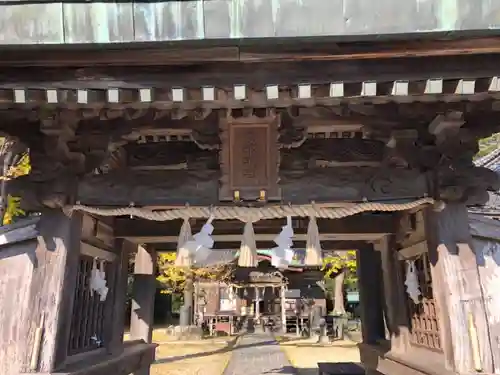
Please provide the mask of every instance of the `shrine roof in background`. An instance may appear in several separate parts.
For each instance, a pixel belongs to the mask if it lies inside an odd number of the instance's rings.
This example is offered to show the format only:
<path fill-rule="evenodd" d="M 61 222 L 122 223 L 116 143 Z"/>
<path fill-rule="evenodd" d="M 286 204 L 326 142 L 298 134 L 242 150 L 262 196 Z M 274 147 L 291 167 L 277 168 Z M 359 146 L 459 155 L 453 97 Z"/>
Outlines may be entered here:
<path fill-rule="evenodd" d="M 471 0 L 453 1 L 429 0 L 424 2 L 417 0 L 387 0 L 376 2 L 369 0 L 318 0 L 312 1 L 278 0 L 267 1 L 257 0 L 208 0 L 99 3 L 91 1 L 77 3 L 73 1 L 25 0 L 3 0 L 0 6 L 0 44 L 68 44 L 91 43 L 116 43 L 228 39 L 249 40 L 259 39 L 325 37 L 347 38 L 357 40 L 380 35 L 406 35 L 443 32 L 448 33 L 480 30 L 491 33 L 500 29 L 500 3 L 488 0 Z"/>
<path fill-rule="evenodd" d="M 489 191 L 488 194 L 489 197 L 487 202 L 481 206 L 475 206 L 469 207 L 469 212 L 472 214 L 480 214 L 488 216 L 500 217 L 500 191 Z M 496 172 L 500 175 L 500 147 L 486 155 L 475 161 L 476 166 L 486 167 Z"/>
<path fill-rule="evenodd" d="M 490 242 L 497 243 L 493 246 L 498 246 L 500 239 L 500 221 L 495 219 L 494 217 L 489 217 L 480 213 L 469 213 L 469 225 L 472 236 L 477 238 L 477 240 L 485 242 Z"/>

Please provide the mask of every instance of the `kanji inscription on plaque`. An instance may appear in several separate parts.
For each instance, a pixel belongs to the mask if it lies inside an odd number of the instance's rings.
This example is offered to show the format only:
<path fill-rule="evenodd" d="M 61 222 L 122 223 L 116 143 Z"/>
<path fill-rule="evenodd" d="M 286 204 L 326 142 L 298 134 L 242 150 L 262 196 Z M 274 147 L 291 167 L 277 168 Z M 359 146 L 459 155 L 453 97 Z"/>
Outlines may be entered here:
<path fill-rule="evenodd" d="M 221 126 L 222 134 L 221 164 L 222 172 L 220 195 L 220 200 L 232 200 L 236 191 L 242 200 L 253 200 L 260 197 L 263 190 L 266 194 L 266 199 L 279 199 L 278 177 L 277 170 L 278 166 L 277 123 L 277 118 L 258 118 L 250 119 L 246 118 L 242 120 L 238 119 L 226 122 Z"/>
<path fill-rule="evenodd" d="M 232 189 L 245 189 L 251 187 L 267 187 L 269 183 L 268 178 L 268 151 L 269 145 L 268 138 L 269 128 L 267 125 L 255 125 L 232 126 L 230 135 L 231 143 L 230 156 L 231 164 L 230 185 Z"/>

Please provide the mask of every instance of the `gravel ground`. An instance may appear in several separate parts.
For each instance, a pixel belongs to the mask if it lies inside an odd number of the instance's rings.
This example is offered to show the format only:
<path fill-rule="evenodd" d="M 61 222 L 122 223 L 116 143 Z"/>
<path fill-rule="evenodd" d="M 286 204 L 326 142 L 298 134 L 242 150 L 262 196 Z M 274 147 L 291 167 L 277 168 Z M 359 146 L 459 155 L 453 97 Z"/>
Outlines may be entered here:
<path fill-rule="evenodd" d="M 151 368 L 151 375 L 221 375 L 226 367 L 231 355 L 232 346 L 230 340 L 234 341 L 234 339 L 228 339 L 204 340 L 197 343 L 193 342 L 187 343 L 177 342 L 160 344 L 157 350 L 155 363 Z"/>
<path fill-rule="evenodd" d="M 325 346 L 317 344 L 317 340 L 308 339 L 290 340 L 280 338 L 280 345 L 290 362 L 296 369 L 298 375 L 316 375 L 318 372 L 317 362 L 353 362 L 360 363 L 359 351 L 355 342 L 346 340 L 336 341 Z"/>
<path fill-rule="evenodd" d="M 273 336 L 269 333 L 250 333 L 242 336 L 235 347 L 228 365 L 223 374 L 224 375 L 256 375 L 271 374 L 294 375 L 296 374 L 295 370 L 291 365 L 286 356 Z"/>

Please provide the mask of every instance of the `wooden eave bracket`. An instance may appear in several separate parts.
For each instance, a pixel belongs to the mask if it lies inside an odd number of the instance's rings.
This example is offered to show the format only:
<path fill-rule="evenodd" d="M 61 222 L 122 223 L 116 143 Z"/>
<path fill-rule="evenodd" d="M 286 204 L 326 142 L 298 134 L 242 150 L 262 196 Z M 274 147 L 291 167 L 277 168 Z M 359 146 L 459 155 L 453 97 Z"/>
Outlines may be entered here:
<path fill-rule="evenodd" d="M 442 114 L 436 116 L 434 120 L 429 124 L 428 129 L 429 133 L 434 135 L 440 139 L 444 133 L 456 132 L 465 122 L 463 118 L 463 112 L 454 111 L 444 115 Z"/>

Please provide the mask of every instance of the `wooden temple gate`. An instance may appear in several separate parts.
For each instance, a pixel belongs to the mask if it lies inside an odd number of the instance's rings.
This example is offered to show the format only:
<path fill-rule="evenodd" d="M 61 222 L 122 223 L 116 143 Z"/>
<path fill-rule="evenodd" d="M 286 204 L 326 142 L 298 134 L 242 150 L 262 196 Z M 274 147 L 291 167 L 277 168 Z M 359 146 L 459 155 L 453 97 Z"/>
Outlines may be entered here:
<path fill-rule="evenodd" d="M 357 249 L 363 336 L 360 350 L 367 373 L 402 374 L 498 374 L 498 347 L 486 320 L 499 311 L 486 310 L 467 218 L 467 204 L 483 203 L 488 191 L 500 188 L 497 174 L 472 163 L 478 140 L 500 130 L 500 42 L 494 37 L 470 36 L 444 39 L 432 33 L 415 41 L 416 31 L 471 29 L 490 29 L 499 23 L 494 3 L 484 1 L 452 14 L 417 2 L 408 8 L 399 1 L 386 1 L 377 12 L 346 10 L 348 17 L 337 22 L 324 19 L 324 7 L 282 1 L 278 11 L 243 2 L 229 8 L 220 2 L 197 2 L 193 9 L 176 2 L 149 4 L 30 4 L 3 1 L 0 7 L 0 44 L 60 43 L 67 46 L 2 46 L 0 65 L 0 131 L 16 141 L 20 152 L 29 151 L 32 172 L 4 183 L 5 193 L 19 198 L 30 217 L 0 230 L 0 374 L 146 375 L 154 358 L 155 345 L 151 343 L 156 251 L 178 251 L 178 239 L 186 222 L 196 234 L 208 219 L 213 219 L 215 247 L 211 250 L 269 248 L 288 216 L 296 223 L 294 246 L 307 249 L 314 221 L 322 250 Z M 132 254 L 136 257 L 130 341 L 123 343 L 128 266 Z M 164 31 L 157 13 L 162 4 L 176 26 Z M 101 48 L 91 43 L 146 41 L 155 43 Z M 264 22 L 257 27 L 238 16 L 243 8 Z M 386 36 L 373 41 L 368 34 L 399 32 L 398 38 Z M 299 13 L 296 28 L 287 27 L 286 17 Z M 417 285 L 412 287 L 406 274 L 414 267 Z M 253 252 L 248 252 L 246 267 L 255 267 Z M 393 24 L 382 28 L 379 18 L 394 19 Z M 108 23 L 107 33 L 88 28 Z M 246 43 L 235 42 L 210 38 L 244 38 Z M 160 41 L 176 39 L 175 48 Z M 197 43 L 185 41 L 194 38 L 207 38 Z M 292 37 L 275 43 L 276 36 Z M 69 46 L 82 41 L 89 45 Z"/>

